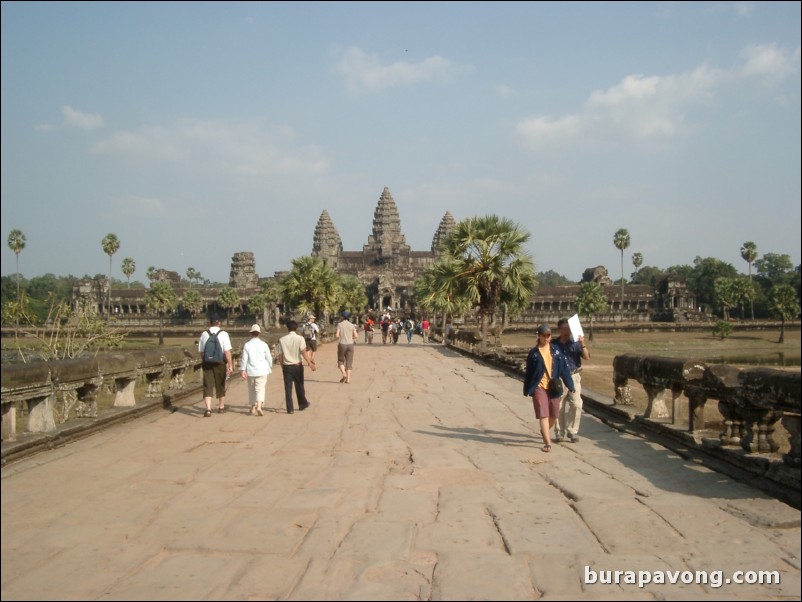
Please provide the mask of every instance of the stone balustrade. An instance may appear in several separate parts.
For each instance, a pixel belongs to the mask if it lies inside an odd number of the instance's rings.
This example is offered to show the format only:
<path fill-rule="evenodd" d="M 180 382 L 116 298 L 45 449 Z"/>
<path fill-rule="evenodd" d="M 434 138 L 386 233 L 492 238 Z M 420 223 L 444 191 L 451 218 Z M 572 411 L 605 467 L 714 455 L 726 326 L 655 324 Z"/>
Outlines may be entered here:
<path fill-rule="evenodd" d="M 135 387 L 138 380 L 147 382 L 146 398 L 161 398 L 165 390 L 184 389 L 187 370 L 198 370 L 201 363 L 197 351 L 174 347 L 160 349 L 102 354 L 92 357 L 2 366 L 2 439 L 7 442 L 16 440 L 17 407 L 26 403 L 28 417 L 25 431 L 35 433 L 55 432 L 58 424 L 64 422 L 74 408 L 76 417 L 97 417 L 97 397 L 102 386 L 114 394 L 114 407 L 132 407 L 136 405 Z"/>
<path fill-rule="evenodd" d="M 746 454 L 778 452 L 780 446 L 774 436 L 777 422 L 781 420 L 789 438 L 790 450 L 782 456 L 785 464 L 793 468 L 802 466 L 800 455 L 800 416 L 802 392 L 800 373 L 764 368 L 740 369 L 725 365 L 708 365 L 694 360 L 630 355 L 621 355 L 614 358 L 615 403 L 619 405 L 632 405 L 630 380 L 637 381 L 644 388 L 648 401 L 642 419 L 679 425 L 680 404 L 687 398 L 688 408 L 687 431 L 692 435 L 706 431 L 705 405 L 709 399 L 716 400 L 723 420 L 719 441 L 722 448 L 740 448 Z M 667 392 L 671 397 L 670 408 L 665 399 Z"/>

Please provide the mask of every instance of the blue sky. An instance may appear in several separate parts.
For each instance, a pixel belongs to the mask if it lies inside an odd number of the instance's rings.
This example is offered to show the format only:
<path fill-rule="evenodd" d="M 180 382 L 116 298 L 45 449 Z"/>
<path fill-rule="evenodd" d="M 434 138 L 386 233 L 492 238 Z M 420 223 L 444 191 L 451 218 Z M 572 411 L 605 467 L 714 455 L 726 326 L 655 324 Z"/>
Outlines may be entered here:
<path fill-rule="evenodd" d="M 141 281 L 150 265 L 180 272 L 193 267 L 212 280 L 227 281 L 233 253 L 253 250 L 261 277 L 288 268 L 291 258 L 311 253 L 313 230 L 323 209 L 328 210 L 347 250 L 361 250 L 371 232 L 373 211 L 385 185 L 396 199 L 406 240 L 414 250 L 426 250 L 445 211 L 458 218 L 494 213 L 513 219 L 532 233 L 529 247 L 538 271 L 554 270 L 578 281 L 584 268 L 604 264 L 615 277 L 620 271 L 620 254 L 611 241 L 617 228 L 628 228 L 633 243 L 625 255 L 625 273 L 632 273 L 631 253 L 642 252 L 645 265 L 691 264 L 696 256 L 721 258 L 746 271 L 738 250 L 744 241 L 755 241 L 760 252 L 787 253 L 800 264 L 800 2 L 785 3 L 458 3 L 72 3 L 2 2 L 2 218 L 4 242 L 12 228 L 22 229 L 28 242 L 19 259 L 24 276 L 108 273 L 108 260 L 99 243 L 111 231 L 122 240 L 112 273 L 119 279 L 121 258 L 133 257 Z M 3 245 L 2 274 L 15 272 L 14 253 Z"/>

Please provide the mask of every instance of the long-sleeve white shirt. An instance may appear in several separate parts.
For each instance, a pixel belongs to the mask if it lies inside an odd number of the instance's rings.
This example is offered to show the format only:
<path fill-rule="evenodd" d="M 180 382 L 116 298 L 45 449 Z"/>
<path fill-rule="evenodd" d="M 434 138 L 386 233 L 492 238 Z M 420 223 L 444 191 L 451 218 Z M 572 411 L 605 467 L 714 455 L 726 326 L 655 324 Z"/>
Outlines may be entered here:
<path fill-rule="evenodd" d="M 247 372 L 247 376 L 263 376 L 271 373 L 273 360 L 271 353 L 267 344 L 258 337 L 255 337 L 244 344 L 241 360 L 241 366 L 240 370 Z"/>

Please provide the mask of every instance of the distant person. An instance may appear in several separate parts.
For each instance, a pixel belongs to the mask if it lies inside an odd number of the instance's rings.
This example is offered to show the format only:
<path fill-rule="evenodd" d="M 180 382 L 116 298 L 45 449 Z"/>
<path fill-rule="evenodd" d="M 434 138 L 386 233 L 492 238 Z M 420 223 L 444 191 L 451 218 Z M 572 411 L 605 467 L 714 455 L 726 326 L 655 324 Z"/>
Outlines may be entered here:
<path fill-rule="evenodd" d="M 374 333 L 374 324 L 373 320 L 369 317 L 367 317 L 364 326 L 364 331 L 365 343 L 372 344 Z"/>
<path fill-rule="evenodd" d="M 350 384 L 353 365 L 354 349 L 357 336 L 357 331 L 356 326 L 349 320 L 351 313 L 347 310 L 342 312 L 342 320 L 337 324 L 336 336 L 338 340 L 338 367 L 342 374 L 341 383 Z"/>
<path fill-rule="evenodd" d="M 320 327 L 316 322 L 316 316 L 310 315 L 307 320 L 302 329 L 303 335 L 308 348 L 310 352 L 310 357 L 314 360 L 318 345 L 320 331 Z"/>
<path fill-rule="evenodd" d="M 286 323 L 288 334 L 279 339 L 279 360 L 281 364 L 284 383 L 286 410 L 289 415 L 294 413 L 293 407 L 292 390 L 294 385 L 300 412 L 311 406 L 305 395 L 303 364 L 301 358 L 305 359 L 312 371 L 316 371 L 316 366 L 307 349 L 304 338 L 297 333 L 298 326 L 296 320 L 290 320 Z"/>
<path fill-rule="evenodd" d="M 200 335 L 198 347 L 202 362 L 203 390 L 205 409 L 204 417 L 211 417 L 211 400 L 214 393 L 218 399 L 218 413 L 223 413 L 225 406 L 226 380 L 233 373 L 232 354 L 232 346 L 228 333 L 222 330 L 219 316 L 212 314 L 209 319 L 210 327 Z"/>
<path fill-rule="evenodd" d="M 443 333 L 443 345 L 448 345 L 451 341 L 453 334 L 453 330 L 452 321 L 449 317 L 446 322 Z"/>
<path fill-rule="evenodd" d="M 413 321 L 409 318 L 407 318 L 404 324 L 404 326 L 407 338 L 408 344 L 410 344 L 412 340 L 414 332 L 414 325 Z"/>
<path fill-rule="evenodd" d="M 387 344 L 388 338 L 390 334 L 390 327 L 391 321 L 387 316 L 383 316 L 381 321 L 382 339 L 382 344 Z"/>
<path fill-rule="evenodd" d="M 250 415 L 264 416 L 262 407 L 265 400 L 265 393 L 268 377 L 272 371 L 273 358 L 267 343 L 260 338 L 261 330 L 259 324 L 254 324 L 250 330 L 252 338 L 246 342 L 243 348 L 240 367 L 243 379 L 248 383 Z"/>
<path fill-rule="evenodd" d="M 393 344 L 397 344 L 399 335 L 400 326 L 400 322 L 396 319 L 397 320 L 391 320 L 388 330 L 389 335 Z"/>
<path fill-rule="evenodd" d="M 551 344 L 551 328 L 546 324 L 542 324 L 537 329 L 538 340 L 537 345 L 530 350 L 527 358 L 523 394 L 528 397 L 532 397 L 536 417 L 539 421 L 544 444 L 541 451 L 551 452 L 550 430 L 555 426 L 559 412 L 561 394 L 555 393 L 550 384 L 552 380 L 556 382 L 561 380 L 570 391 L 574 392 L 574 384 L 562 353 L 557 347 Z"/>
<path fill-rule="evenodd" d="M 427 344 L 429 342 L 430 324 L 428 319 L 424 318 L 421 323 L 421 332 L 424 344 Z"/>
<path fill-rule="evenodd" d="M 581 396 L 581 380 L 582 360 L 588 360 L 590 356 L 583 336 L 578 336 L 574 343 L 571 339 L 571 331 L 567 319 L 563 318 L 558 321 L 559 337 L 551 343 L 560 350 L 565 358 L 566 364 L 574 382 L 574 391 L 565 390 L 561 399 L 560 408 L 555 436 L 555 442 L 560 443 L 567 437 L 569 441 L 574 443 L 579 441 L 578 433 L 583 404 Z"/>

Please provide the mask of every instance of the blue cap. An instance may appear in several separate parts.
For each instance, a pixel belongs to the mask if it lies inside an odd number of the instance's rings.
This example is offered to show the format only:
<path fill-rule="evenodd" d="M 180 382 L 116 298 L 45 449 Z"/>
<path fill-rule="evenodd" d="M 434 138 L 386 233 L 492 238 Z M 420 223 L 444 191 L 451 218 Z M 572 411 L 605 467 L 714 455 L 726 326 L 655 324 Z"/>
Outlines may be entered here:
<path fill-rule="evenodd" d="M 342 312 L 342 317 L 345 318 L 349 318 L 351 314 L 350 311 L 346 310 Z"/>

